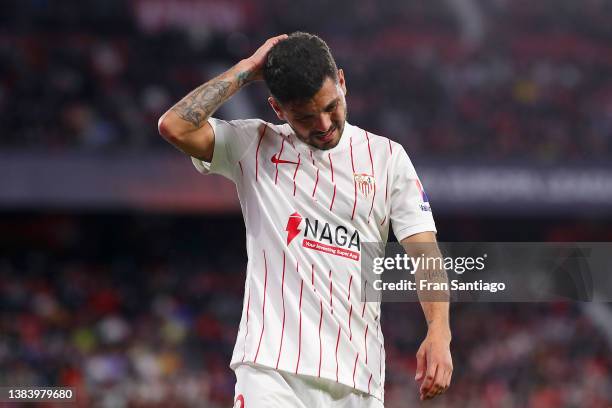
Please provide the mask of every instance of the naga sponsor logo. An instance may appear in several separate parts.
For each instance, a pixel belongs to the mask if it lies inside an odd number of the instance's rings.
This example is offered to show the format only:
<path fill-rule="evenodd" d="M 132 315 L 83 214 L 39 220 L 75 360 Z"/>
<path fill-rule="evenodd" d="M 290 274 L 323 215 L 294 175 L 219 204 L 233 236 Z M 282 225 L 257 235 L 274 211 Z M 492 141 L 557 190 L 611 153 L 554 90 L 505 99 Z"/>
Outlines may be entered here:
<path fill-rule="evenodd" d="M 367 198 L 373 190 L 375 185 L 375 180 L 374 176 L 366 173 L 354 173 L 354 178 L 355 182 L 358 186 L 362 194 Z"/>
<path fill-rule="evenodd" d="M 341 225 L 332 228 L 329 223 L 325 222 L 319 223 L 319 220 L 312 221 L 308 218 L 306 218 L 305 229 L 304 234 L 305 238 L 311 237 L 321 242 L 327 242 L 330 244 L 357 250 L 358 252 L 360 249 L 360 238 L 357 229 L 350 235 L 347 228 Z"/>
<path fill-rule="evenodd" d="M 303 247 L 355 260 L 359 260 L 360 254 L 360 238 L 358 230 L 354 230 L 351 233 L 348 228 L 342 225 L 333 226 L 326 222 L 313 219 L 307 217 L 303 218 L 297 211 L 290 215 L 285 229 L 287 232 L 287 246 L 303 231 L 304 233 L 304 238 L 302 242 Z M 304 220 L 304 225 L 303 229 L 299 228 Z"/>
<path fill-rule="evenodd" d="M 299 228 L 302 218 L 300 214 L 295 212 L 290 215 L 287 224 L 285 231 L 287 231 L 287 247 L 293 240 L 301 231 Z"/>

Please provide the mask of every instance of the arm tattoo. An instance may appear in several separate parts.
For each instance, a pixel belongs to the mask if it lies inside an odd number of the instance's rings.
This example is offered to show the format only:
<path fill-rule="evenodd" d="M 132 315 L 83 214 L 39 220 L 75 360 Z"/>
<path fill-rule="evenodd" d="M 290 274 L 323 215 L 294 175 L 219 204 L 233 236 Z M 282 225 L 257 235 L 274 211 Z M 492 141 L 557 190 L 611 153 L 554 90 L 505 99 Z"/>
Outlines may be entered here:
<path fill-rule="evenodd" d="M 224 101 L 229 93 L 231 86 L 231 82 L 221 80 L 217 81 L 213 81 L 202 85 L 193 91 L 172 108 L 182 119 L 193 124 L 196 128 L 200 128 L 203 124 Z"/>
<path fill-rule="evenodd" d="M 238 86 L 243 86 L 250 78 L 251 72 L 249 71 L 243 71 L 236 75 L 236 79 L 238 83 Z"/>

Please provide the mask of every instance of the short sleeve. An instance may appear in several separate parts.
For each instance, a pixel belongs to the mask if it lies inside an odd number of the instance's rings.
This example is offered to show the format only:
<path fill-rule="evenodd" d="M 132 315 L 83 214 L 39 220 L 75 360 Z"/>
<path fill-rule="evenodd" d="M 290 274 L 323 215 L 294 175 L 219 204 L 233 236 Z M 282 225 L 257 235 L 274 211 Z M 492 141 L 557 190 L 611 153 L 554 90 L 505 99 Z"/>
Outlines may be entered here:
<path fill-rule="evenodd" d="M 238 162 L 248 151 L 258 139 L 258 133 L 264 122 L 258 119 L 251 119 L 226 121 L 214 118 L 209 118 L 208 121 L 213 129 L 215 141 L 213 156 L 210 163 L 194 157 L 191 158 L 193 164 L 200 173 L 205 174 L 219 174 L 234 181 L 235 168 Z"/>
<path fill-rule="evenodd" d="M 396 152 L 395 157 L 392 157 L 390 173 L 391 184 L 390 197 L 390 217 L 394 234 L 399 241 L 414 234 L 427 231 L 436 232 L 435 224 L 427 195 L 407 154 L 401 145 L 396 145 L 399 147 Z"/>

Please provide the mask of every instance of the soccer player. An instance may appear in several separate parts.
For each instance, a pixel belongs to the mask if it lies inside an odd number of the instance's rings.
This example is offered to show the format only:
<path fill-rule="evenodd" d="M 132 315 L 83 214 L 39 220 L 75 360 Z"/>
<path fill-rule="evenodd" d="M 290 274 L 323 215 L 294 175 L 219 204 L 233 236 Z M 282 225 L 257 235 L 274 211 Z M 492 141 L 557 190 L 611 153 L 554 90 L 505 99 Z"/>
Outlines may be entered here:
<path fill-rule="evenodd" d="M 199 172 L 221 174 L 236 183 L 246 228 L 248 261 L 242 317 L 230 366 L 236 373 L 235 407 L 383 407 L 385 354 L 380 326 L 380 302 L 361 301 L 359 284 L 362 242 L 387 242 L 389 225 L 406 249 L 410 243 L 435 243 L 435 227 L 427 197 L 402 145 L 347 123 L 346 86 L 343 69 L 338 69 L 326 43 L 315 35 L 300 32 L 269 38 L 253 55 L 189 93 L 161 117 L 157 126 L 162 137 L 189 156 Z M 429 399 L 447 390 L 452 372 L 448 302 L 421 302 L 429 328 L 417 354 L 417 375 L 421 399 Z M 263 78 L 270 92 L 269 103 L 282 124 L 273 124 L 257 119 L 224 121 L 210 117 L 231 96 L 250 83 Z"/>

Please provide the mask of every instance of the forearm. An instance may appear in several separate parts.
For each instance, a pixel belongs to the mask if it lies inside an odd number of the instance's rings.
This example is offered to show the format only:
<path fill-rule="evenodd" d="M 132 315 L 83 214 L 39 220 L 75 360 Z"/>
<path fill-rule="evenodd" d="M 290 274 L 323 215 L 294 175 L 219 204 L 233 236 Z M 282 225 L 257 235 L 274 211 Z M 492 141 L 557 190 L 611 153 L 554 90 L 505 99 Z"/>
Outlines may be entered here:
<path fill-rule="evenodd" d="M 426 233 L 406 239 L 401 242 L 406 252 L 413 257 L 422 257 L 431 260 L 420 265 L 415 272 L 415 281 L 418 295 L 428 327 L 428 331 L 435 331 L 450 340 L 449 309 L 449 304 L 450 294 L 447 288 L 448 282 L 448 277 L 444 267 L 443 257 L 439 249 L 433 234 L 429 233 Z"/>
<path fill-rule="evenodd" d="M 449 291 L 444 289 L 448 280 L 442 256 L 436 242 L 435 234 L 431 232 L 426 232 L 411 236 L 401 241 L 407 253 L 414 257 L 420 257 L 426 262 L 420 264 L 415 272 L 415 280 L 419 298 L 428 326 L 427 334 L 416 354 L 417 366 L 415 380 L 420 383 L 419 391 L 421 400 L 430 399 L 443 392 L 449 387 L 452 375 L 453 365 L 450 351 L 451 335 L 449 321 Z M 421 281 L 425 281 L 426 285 L 421 285 Z"/>
<path fill-rule="evenodd" d="M 434 330 L 445 336 L 450 340 L 451 335 L 449 321 L 449 303 L 445 301 L 421 301 L 421 305 L 428 325 L 428 330 Z"/>
<path fill-rule="evenodd" d="M 201 128 L 214 112 L 233 95 L 251 80 L 252 68 L 246 60 L 243 60 L 225 72 L 193 90 L 178 102 L 163 115 L 160 119 L 160 124 L 163 123 L 166 132 L 176 135 L 184 134 Z"/>
<path fill-rule="evenodd" d="M 160 117 L 158 124 L 158 131 L 163 138 L 178 149 L 191 156 L 210 163 L 214 154 L 215 138 L 213 127 L 206 122 L 216 110 L 241 88 L 250 82 L 263 79 L 263 72 L 268 52 L 276 44 L 288 36 L 280 35 L 269 39 L 248 58 L 242 60 L 227 71 L 193 90 Z"/>
<path fill-rule="evenodd" d="M 450 294 L 448 289 L 440 289 L 448 286 L 448 277 L 441 261 L 442 268 L 419 268 L 415 275 L 418 293 L 421 305 L 427 324 L 429 332 L 434 331 L 450 340 L 449 309 L 449 301 Z M 436 244 L 433 243 L 429 245 L 428 251 L 424 251 L 426 256 L 433 259 L 440 259 L 442 262 L 442 256 Z M 435 289 L 429 289 L 429 287 L 424 287 L 419 283 L 424 280 L 429 284 L 433 284 Z"/>

